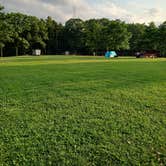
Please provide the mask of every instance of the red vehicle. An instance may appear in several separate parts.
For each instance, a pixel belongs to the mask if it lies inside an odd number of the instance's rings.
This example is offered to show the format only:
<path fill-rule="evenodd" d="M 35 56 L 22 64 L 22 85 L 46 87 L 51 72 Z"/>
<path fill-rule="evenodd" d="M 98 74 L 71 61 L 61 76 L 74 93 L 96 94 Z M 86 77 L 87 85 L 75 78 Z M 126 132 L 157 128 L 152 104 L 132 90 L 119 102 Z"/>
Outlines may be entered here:
<path fill-rule="evenodd" d="M 159 52 L 155 51 L 146 51 L 142 52 L 137 52 L 136 55 L 137 58 L 156 58 L 160 56 Z"/>

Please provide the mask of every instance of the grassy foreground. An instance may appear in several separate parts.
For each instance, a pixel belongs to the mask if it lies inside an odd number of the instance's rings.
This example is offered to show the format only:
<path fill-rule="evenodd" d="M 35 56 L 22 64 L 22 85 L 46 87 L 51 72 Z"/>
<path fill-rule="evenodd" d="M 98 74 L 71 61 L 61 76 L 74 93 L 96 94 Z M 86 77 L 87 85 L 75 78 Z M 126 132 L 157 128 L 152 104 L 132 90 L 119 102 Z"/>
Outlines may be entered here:
<path fill-rule="evenodd" d="M 132 59 L 126 58 L 107 60 L 102 57 L 47 56 L 41 57 L 24 57 L 4 58 L 0 59 L 0 165 L 84 165 L 154 165 L 166 165 L 166 59 Z"/>

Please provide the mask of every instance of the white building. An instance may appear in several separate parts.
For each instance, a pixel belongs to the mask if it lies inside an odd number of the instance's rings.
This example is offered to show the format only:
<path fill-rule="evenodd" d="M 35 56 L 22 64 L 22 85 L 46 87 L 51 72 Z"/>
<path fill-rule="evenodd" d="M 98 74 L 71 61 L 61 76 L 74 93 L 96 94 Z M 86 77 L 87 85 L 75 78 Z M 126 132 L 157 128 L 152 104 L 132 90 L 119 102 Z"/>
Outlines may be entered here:
<path fill-rule="evenodd" d="M 32 52 L 33 55 L 37 55 L 37 56 L 41 55 L 41 50 L 39 49 L 34 49 Z"/>

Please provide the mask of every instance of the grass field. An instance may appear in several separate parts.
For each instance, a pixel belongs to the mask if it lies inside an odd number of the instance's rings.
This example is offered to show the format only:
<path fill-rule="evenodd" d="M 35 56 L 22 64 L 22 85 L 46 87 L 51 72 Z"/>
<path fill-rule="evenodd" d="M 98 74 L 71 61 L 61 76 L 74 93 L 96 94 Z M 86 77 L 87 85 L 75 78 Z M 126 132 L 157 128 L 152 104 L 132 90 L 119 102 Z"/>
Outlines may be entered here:
<path fill-rule="evenodd" d="M 0 165 L 77 165 L 75 166 L 97 165 L 166 165 L 166 59 L 144 59 L 124 58 L 107 60 L 102 57 L 50 56 L 32 57 L 24 57 L 0 58 Z"/>

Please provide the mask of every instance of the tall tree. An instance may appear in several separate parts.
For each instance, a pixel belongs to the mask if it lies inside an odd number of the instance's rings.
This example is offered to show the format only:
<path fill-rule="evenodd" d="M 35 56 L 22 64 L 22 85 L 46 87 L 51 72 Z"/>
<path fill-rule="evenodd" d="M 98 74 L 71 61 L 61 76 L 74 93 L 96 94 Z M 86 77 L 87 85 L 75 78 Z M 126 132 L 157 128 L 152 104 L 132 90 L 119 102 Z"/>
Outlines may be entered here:
<path fill-rule="evenodd" d="M 166 36 L 165 38 L 166 34 L 166 21 L 162 23 L 159 27 L 158 32 L 158 37 L 159 35 L 158 41 L 159 45 L 158 46 L 158 50 L 160 50 L 161 55 L 166 57 L 166 43 L 165 45 L 166 41 Z"/>
<path fill-rule="evenodd" d="M 94 19 L 89 19 L 91 20 L 87 20 L 85 23 L 85 44 L 88 48 L 91 51 L 89 52 L 94 52 L 96 55 L 100 47 L 101 42 L 101 38 L 102 26 L 99 22 L 98 20 Z"/>
<path fill-rule="evenodd" d="M 63 47 L 62 43 L 63 37 L 62 38 L 63 34 L 62 36 L 63 26 L 60 24 L 59 24 L 49 16 L 48 18 L 47 16 L 46 23 L 46 24 L 48 32 L 47 50 L 48 53 L 56 53 L 60 50 L 64 48 L 61 47 Z"/>
<path fill-rule="evenodd" d="M 13 40 L 12 45 L 15 47 L 16 51 L 16 55 L 17 57 L 18 53 L 19 48 L 23 48 L 27 49 L 29 47 L 29 43 L 26 39 L 24 35 L 24 32 L 28 30 L 27 22 L 25 21 L 27 16 L 20 13 L 9 13 L 11 14 L 7 14 L 6 16 L 8 24 L 12 27 L 12 42 Z"/>
<path fill-rule="evenodd" d="M 45 21 L 42 19 L 38 19 L 37 17 L 29 16 L 29 20 L 31 28 L 29 32 L 28 40 L 30 44 L 30 48 L 33 49 L 40 49 L 45 50 L 46 46 L 46 42 L 48 39 L 48 34 L 47 30 L 46 21 Z"/>
<path fill-rule="evenodd" d="M 102 51 L 109 50 L 115 50 L 128 49 L 129 47 L 129 40 L 131 36 L 127 29 L 127 25 L 119 20 L 111 21 L 107 19 L 102 19 L 94 20 L 96 19 L 93 19 L 86 21 L 86 43 L 90 49 L 91 51 L 95 51 L 104 50 Z"/>
<path fill-rule="evenodd" d="M 0 51 L 1 49 L 0 54 L 2 58 L 3 54 L 3 47 L 5 46 L 4 41 L 4 37 L 3 34 L 4 36 L 4 31 L 5 29 L 3 19 L 4 21 L 4 16 L 2 12 L 1 12 L 4 8 L 4 7 L 0 5 Z"/>
<path fill-rule="evenodd" d="M 12 37 L 13 41 L 12 45 L 16 48 L 16 55 L 18 55 L 18 50 L 28 50 L 30 47 L 30 50 L 34 49 L 39 48 L 44 50 L 46 46 L 46 40 L 48 39 L 47 32 L 46 22 L 42 19 L 38 19 L 37 17 L 29 16 L 19 13 L 11 13 L 6 15 L 7 17 L 7 21 L 12 27 L 12 32 L 13 30 Z"/>
<path fill-rule="evenodd" d="M 6 16 L 3 12 L 4 7 L 0 5 L 0 56 L 3 57 L 3 49 L 5 46 L 6 42 L 7 42 L 11 41 L 11 37 L 10 39 L 11 33 L 11 28 L 9 24 L 8 24 L 6 20 Z"/>
<path fill-rule="evenodd" d="M 3 7 L 0 3 L 0 12 L 4 9 L 4 5 Z"/>
<path fill-rule="evenodd" d="M 129 41 L 130 46 L 130 50 L 133 51 L 138 51 L 142 49 L 144 49 L 142 45 L 143 41 L 144 41 L 144 37 L 146 26 L 145 24 L 141 24 L 137 23 L 136 24 L 132 23 L 133 24 L 128 24 L 128 30 L 131 34 L 131 37 Z"/>
<path fill-rule="evenodd" d="M 154 22 L 150 22 L 148 26 L 146 26 L 145 31 L 143 38 L 144 38 L 142 42 L 142 43 L 144 50 L 157 50 L 158 46 L 158 29 Z"/>
<path fill-rule="evenodd" d="M 65 33 L 65 39 L 67 43 L 68 49 L 75 52 L 75 53 L 79 50 L 81 50 L 84 45 L 84 32 L 85 28 L 84 25 L 84 21 L 83 21 L 80 19 L 71 19 L 66 22 L 64 31 Z"/>
<path fill-rule="evenodd" d="M 113 20 L 115 21 L 110 21 L 105 27 L 104 25 L 103 31 L 104 37 L 103 41 L 105 44 L 105 49 L 118 50 L 125 50 L 129 49 L 129 39 L 131 38 L 131 34 L 127 29 L 127 25 L 123 22 L 119 20 Z"/>

